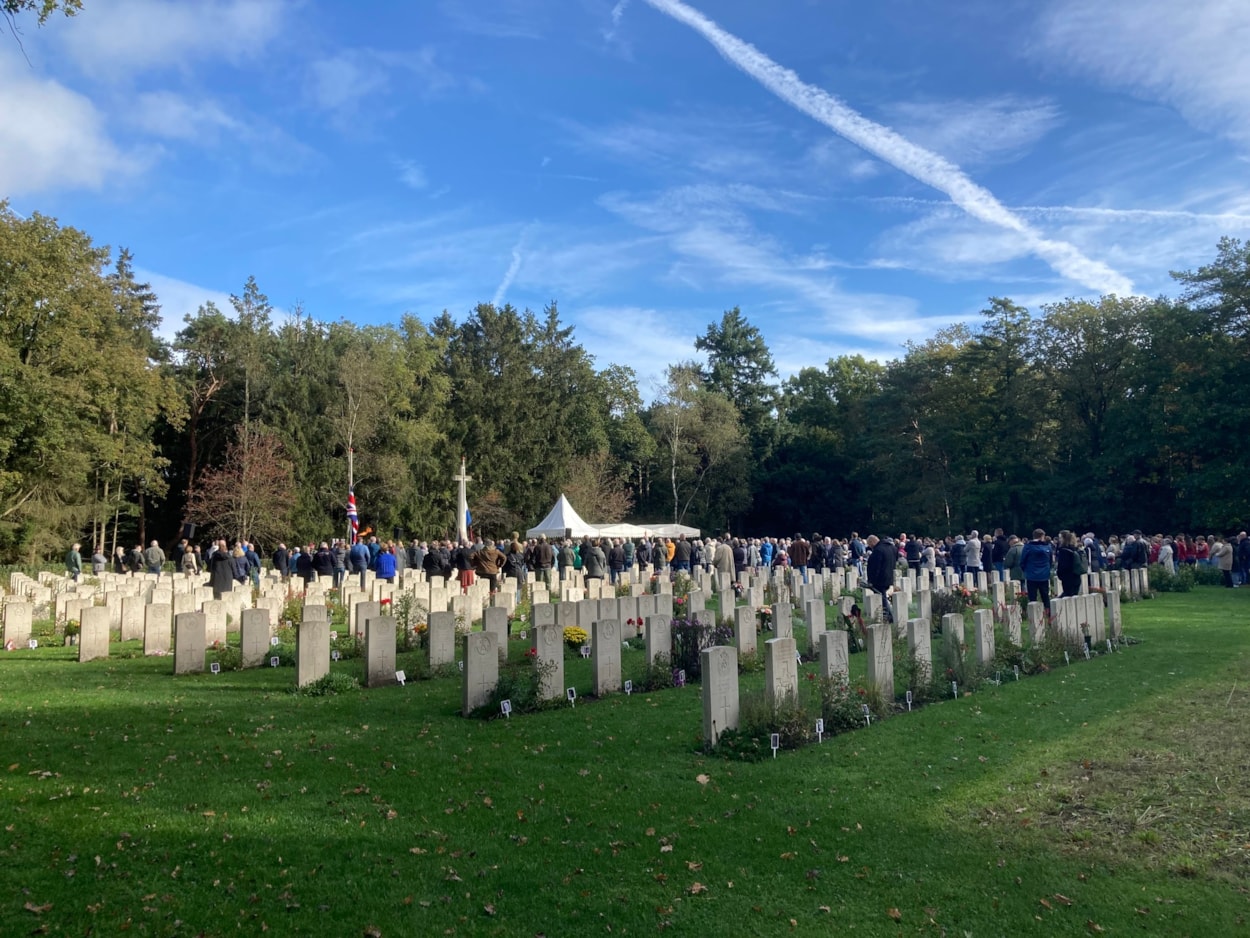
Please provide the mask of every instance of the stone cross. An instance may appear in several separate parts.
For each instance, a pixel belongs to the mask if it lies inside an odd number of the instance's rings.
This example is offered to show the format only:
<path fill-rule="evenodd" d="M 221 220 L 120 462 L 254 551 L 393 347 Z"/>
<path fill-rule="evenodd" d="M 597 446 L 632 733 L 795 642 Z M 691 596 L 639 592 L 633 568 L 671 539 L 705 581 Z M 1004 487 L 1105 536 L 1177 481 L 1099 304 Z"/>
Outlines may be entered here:
<path fill-rule="evenodd" d="M 467 540 L 468 536 L 467 525 L 467 514 L 468 510 L 466 485 L 474 479 L 466 473 L 466 459 L 462 455 L 459 472 L 452 479 L 458 483 L 458 506 L 457 529 L 459 541 Z"/>

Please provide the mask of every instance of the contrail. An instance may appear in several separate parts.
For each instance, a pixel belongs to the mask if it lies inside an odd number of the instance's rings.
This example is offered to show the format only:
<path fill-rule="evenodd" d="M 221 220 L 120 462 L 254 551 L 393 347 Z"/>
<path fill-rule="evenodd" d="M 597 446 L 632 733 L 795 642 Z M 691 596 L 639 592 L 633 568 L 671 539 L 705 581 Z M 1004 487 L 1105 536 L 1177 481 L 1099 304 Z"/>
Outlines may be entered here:
<path fill-rule="evenodd" d="M 972 181 L 958 166 L 939 155 L 914 144 L 891 129 L 867 119 L 834 96 L 802 81 L 796 73 L 779 65 L 753 46 L 723 30 L 714 22 L 680 0 L 645 0 L 650 6 L 699 32 L 728 62 L 762 84 L 766 89 L 844 138 L 919 181 L 942 192 L 969 215 L 1020 235 L 1034 253 L 1062 275 L 1100 293 L 1133 294 L 1133 282 L 1102 262 L 1090 259 L 1068 242 L 1047 238 L 1000 202 L 991 192 Z"/>
<path fill-rule="evenodd" d="M 511 286 L 522 265 L 522 247 L 534 224 L 532 223 L 524 228 L 516 244 L 511 252 L 512 260 L 492 299 L 492 305 L 498 307 L 503 303 L 506 293 Z"/>
<path fill-rule="evenodd" d="M 604 33 L 604 38 L 609 41 L 613 39 L 619 26 L 626 8 L 629 4 L 629 0 L 619 0 L 612 10 L 611 14 L 612 25 L 611 29 Z"/>

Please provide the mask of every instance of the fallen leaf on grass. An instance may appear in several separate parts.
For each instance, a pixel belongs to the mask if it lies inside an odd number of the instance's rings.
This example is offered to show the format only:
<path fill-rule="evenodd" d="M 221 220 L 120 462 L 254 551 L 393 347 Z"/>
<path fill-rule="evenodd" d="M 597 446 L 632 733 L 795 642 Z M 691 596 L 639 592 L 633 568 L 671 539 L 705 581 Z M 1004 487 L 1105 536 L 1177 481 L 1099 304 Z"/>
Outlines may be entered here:
<path fill-rule="evenodd" d="M 50 903 L 46 903 L 42 905 L 35 905 L 34 903 L 27 901 L 23 908 L 27 911 L 37 915 L 40 915 L 52 909 L 54 904 Z"/>
<path fill-rule="evenodd" d="M 1101 933 L 1104 931 L 1103 927 L 1096 923 L 1091 920 L 1086 922 L 1086 926 L 1094 933 Z"/>
<path fill-rule="evenodd" d="M 710 777 L 705 774 L 699 774 L 696 778 L 697 782 L 702 785 L 707 785 L 710 781 Z"/>
<path fill-rule="evenodd" d="M 688 870 L 693 871 L 697 871 L 701 870 L 703 865 L 702 862 L 691 861 L 687 861 Z"/>
<path fill-rule="evenodd" d="M 708 891 L 708 887 L 700 882 L 695 882 L 689 887 L 688 892 L 691 895 L 698 895 Z"/>
<path fill-rule="evenodd" d="M 1070 906 L 1073 904 L 1073 900 L 1061 894 L 1054 894 L 1054 898 L 1066 906 Z"/>
<path fill-rule="evenodd" d="M 902 916 L 901 911 L 897 908 L 889 908 L 886 913 L 888 917 L 897 922 L 901 921 Z"/>
<path fill-rule="evenodd" d="M 665 853 L 672 852 L 673 846 L 669 844 L 662 844 L 660 848 L 660 852 Z"/>
<path fill-rule="evenodd" d="M 831 913 L 831 907 L 826 905 L 818 906 L 818 911 L 826 913 Z"/>
<path fill-rule="evenodd" d="M 487 904 L 482 907 L 484 912 L 487 916 L 493 916 L 496 910 L 493 904 Z"/>
<path fill-rule="evenodd" d="M 1053 907 L 1047 899 L 1043 898 L 1039 900 L 1041 905 L 1045 908 L 1049 910 L 1053 910 Z"/>

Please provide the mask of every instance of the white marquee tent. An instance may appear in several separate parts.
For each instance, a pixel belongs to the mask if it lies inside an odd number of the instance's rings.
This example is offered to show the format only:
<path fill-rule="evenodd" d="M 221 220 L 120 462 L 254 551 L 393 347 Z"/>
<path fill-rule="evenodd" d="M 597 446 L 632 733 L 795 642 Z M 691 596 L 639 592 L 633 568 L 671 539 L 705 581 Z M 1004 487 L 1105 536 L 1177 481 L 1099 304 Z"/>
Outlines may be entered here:
<path fill-rule="evenodd" d="M 543 536 L 550 538 L 599 536 L 599 528 L 585 522 L 574 509 L 565 495 L 561 494 L 551 511 L 538 525 L 526 531 L 527 538 L 535 538 Z"/>

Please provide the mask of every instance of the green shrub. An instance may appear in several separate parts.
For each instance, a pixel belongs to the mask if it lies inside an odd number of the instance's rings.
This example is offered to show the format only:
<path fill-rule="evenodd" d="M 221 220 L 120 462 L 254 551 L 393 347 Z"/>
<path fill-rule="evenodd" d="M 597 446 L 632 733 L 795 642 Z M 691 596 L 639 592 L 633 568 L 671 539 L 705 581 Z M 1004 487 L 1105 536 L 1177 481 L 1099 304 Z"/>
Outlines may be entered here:
<path fill-rule="evenodd" d="M 1216 566 L 1204 565 L 1197 565 L 1191 566 L 1185 565 L 1194 575 L 1196 585 L 1205 586 L 1223 586 L 1223 576 L 1220 570 Z M 1151 580 L 1153 586 L 1153 576 Z"/>
<path fill-rule="evenodd" d="M 1194 569 L 1183 563 L 1174 573 L 1170 573 L 1159 563 L 1150 567 L 1148 572 L 1151 589 L 1160 592 L 1169 592 L 1186 593 L 1191 591 L 1197 583 L 1197 578 Z"/>
<path fill-rule="evenodd" d="M 728 646 L 733 644 L 733 627 L 711 624 L 711 616 L 707 624 L 697 618 L 683 619 L 673 619 L 671 626 L 672 657 L 671 667 L 685 671 L 688 683 L 698 683 L 701 679 L 701 651 L 707 648 L 717 646 Z"/>
<path fill-rule="evenodd" d="M 867 702 L 868 690 L 863 687 L 852 689 L 848 682 L 839 675 L 832 678 L 822 678 L 817 681 L 817 695 L 819 700 L 820 714 L 824 721 L 824 730 L 826 735 L 834 735 L 864 726 L 863 705 Z"/>
<path fill-rule="evenodd" d="M 750 761 L 756 761 L 771 756 L 771 733 L 779 733 L 781 749 L 797 749 L 815 740 L 815 718 L 797 695 L 791 695 L 774 711 L 769 705 L 764 692 L 760 690 L 742 695 L 740 700 L 739 729 L 722 732 L 713 751 L 722 756 Z"/>
<path fill-rule="evenodd" d="M 222 643 L 218 642 L 213 645 L 214 658 L 223 671 L 233 671 L 240 670 L 242 666 L 242 655 L 240 647 L 232 645 L 228 642 Z"/>
<path fill-rule="evenodd" d="M 331 672 L 314 682 L 295 688 L 293 693 L 303 696 L 317 697 L 324 696 L 332 696 L 358 690 L 360 686 L 359 681 L 355 677 L 339 672 Z"/>

